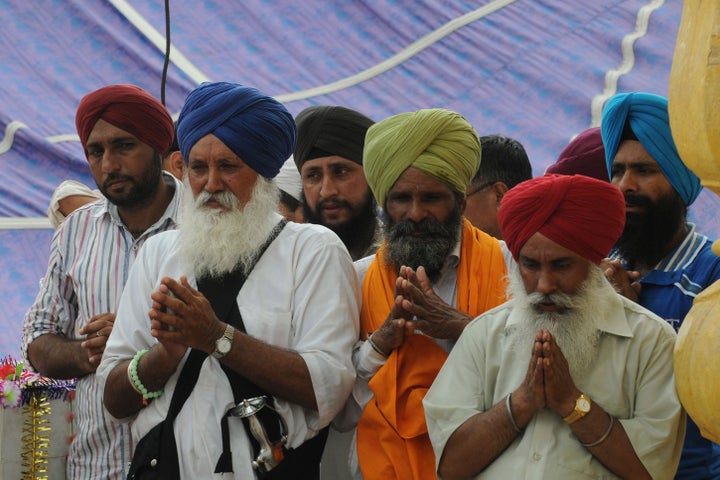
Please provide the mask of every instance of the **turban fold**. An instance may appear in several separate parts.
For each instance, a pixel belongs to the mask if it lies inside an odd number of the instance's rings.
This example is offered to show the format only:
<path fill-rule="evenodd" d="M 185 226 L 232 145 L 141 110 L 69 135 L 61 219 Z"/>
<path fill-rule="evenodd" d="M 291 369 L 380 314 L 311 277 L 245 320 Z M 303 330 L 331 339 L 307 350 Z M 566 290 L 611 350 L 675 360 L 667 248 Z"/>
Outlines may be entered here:
<path fill-rule="evenodd" d="M 173 121 L 167 110 L 157 99 L 141 88 L 133 85 L 122 84 L 104 87 L 84 96 L 81 100 L 76 113 L 76 128 L 87 157 L 86 145 L 89 135 L 97 122 L 100 118 L 117 127 L 130 133 L 162 155 L 168 151 L 173 142 L 175 134 Z"/>
<path fill-rule="evenodd" d="M 292 154 L 296 139 L 296 127 L 292 116 L 280 102 L 254 88 L 227 82 L 204 82 L 189 94 L 181 111 L 177 123 L 177 131 L 180 150 L 186 162 L 190 160 L 189 154 L 191 149 L 200 139 L 209 134 L 216 136 L 246 164 L 264 178 L 275 178 L 283 164 Z"/>
<path fill-rule="evenodd" d="M 699 178 L 682 162 L 673 139 L 670 127 L 668 111 L 668 99 L 650 93 L 635 92 L 618 94 L 609 99 L 603 110 L 601 125 L 602 138 L 605 146 L 607 170 L 611 171 L 612 163 L 621 142 L 626 123 L 642 145 L 657 163 L 666 178 L 688 207 L 694 202 L 702 188 Z"/>
<path fill-rule="evenodd" d="M 481 149 L 480 142 L 476 132 L 467 120 L 457 112 L 441 109 L 425 109 L 414 112 L 403 113 L 390 117 L 370 127 L 366 135 L 364 151 L 364 171 L 369 185 L 379 205 L 384 206 L 387 194 L 401 174 L 409 167 L 413 167 L 445 183 L 456 192 L 464 194 L 468 185 L 479 168 Z"/>
<path fill-rule="evenodd" d="M 341 106 L 314 106 L 305 109 L 297 116 L 296 120 L 298 139 L 294 154 L 295 162 L 299 170 L 307 160 L 321 157 L 337 155 L 362 165 L 363 155 L 363 149 L 366 133 L 369 127 L 374 124 L 373 120 L 358 112 Z"/>
<path fill-rule="evenodd" d="M 597 264 L 607 255 L 623 231 L 625 220 L 625 200 L 619 189 L 608 182 L 581 175 L 546 175 L 520 183 L 509 190 L 503 198 L 498 211 L 498 220 L 503 236 L 516 261 L 521 249 L 532 235 L 537 233 Z"/>
<path fill-rule="evenodd" d="M 599 127 L 592 127 L 582 132 L 569 142 L 567 146 L 563 149 L 555 163 L 549 166 L 545 173 L 548 174 L 557 174 L 572 175 L 579 174 L 605 181 L 609 181 L 608 172 L 605 157 L 605 152 Z"/>

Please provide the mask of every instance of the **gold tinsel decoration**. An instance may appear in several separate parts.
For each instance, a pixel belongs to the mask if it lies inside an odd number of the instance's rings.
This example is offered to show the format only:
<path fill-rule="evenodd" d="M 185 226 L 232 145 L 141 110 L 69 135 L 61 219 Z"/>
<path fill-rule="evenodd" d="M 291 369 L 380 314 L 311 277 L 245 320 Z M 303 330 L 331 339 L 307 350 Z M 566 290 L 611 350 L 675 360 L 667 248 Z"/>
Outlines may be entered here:
<path fill-rule="evenodd" d="M 24 406 L 22 444 L 22 480 L 48 480 L 48 453 L 51 427 L 49 418 L 51 409 L 46 391 L 37 391 L 32 394 L 28 403 Z"/>

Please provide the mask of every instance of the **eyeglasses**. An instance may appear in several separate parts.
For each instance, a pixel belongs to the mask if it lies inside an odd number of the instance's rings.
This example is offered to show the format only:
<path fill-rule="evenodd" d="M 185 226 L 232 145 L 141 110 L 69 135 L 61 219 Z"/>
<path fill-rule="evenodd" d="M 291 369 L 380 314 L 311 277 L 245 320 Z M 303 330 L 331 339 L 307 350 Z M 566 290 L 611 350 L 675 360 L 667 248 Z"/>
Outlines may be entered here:
<path fill-rule="evenodd" d="M 466 194 L 466 198 L 487 189 L 496 183 L 495 181 L 488 181 L 483 183 L 478 186 L 473 190 L 470 193 Z"/>

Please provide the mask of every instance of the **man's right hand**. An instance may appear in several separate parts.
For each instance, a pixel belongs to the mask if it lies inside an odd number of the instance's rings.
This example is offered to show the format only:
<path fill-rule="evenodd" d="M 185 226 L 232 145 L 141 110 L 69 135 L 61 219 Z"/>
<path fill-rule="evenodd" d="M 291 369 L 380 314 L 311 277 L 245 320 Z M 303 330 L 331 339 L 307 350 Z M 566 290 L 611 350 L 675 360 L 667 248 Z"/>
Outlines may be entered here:
<path fill-rule="evenodd" d="M 397 348 L 402 344 L 407 333 L 414 329 L 414 322 L 407 320 L 413 316 L 402 308 L 404 298 L 401 294 L 401 285 L 404 279 L 401 277 L 397 277 L 394 291 L 395 301 L 392 308 L 381 327 L 372 333 L 372 342 L 382 351 L 385 356 L 389 356 L 393 349 Z"/>
<path fill-rule="evenodd" d="M 543 351 L 543 338 L 540 330 L 536 335 L 532 348 L 531 357 L 525 377 L 520 386 L 512 393 L 512 398 L 513 410 L 516 423 L 522 428 L 528 423 L 537 412 L 546 406 L 545 385 Z"/>

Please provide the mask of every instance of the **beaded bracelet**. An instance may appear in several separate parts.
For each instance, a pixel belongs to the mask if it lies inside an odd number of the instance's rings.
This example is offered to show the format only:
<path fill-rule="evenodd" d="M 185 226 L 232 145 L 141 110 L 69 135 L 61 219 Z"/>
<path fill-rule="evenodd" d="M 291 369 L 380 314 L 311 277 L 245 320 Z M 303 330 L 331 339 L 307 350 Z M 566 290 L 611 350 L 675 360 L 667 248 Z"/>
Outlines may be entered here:
<path fill-rule="evenodd" d="M 587 448 L 594 447 L 600 444 L 607 439 L 614 425 L 615 420 L 613 416 L 608 413 L 610 419 L 610 423 L 608 428 L 606 432 L 597 440 L 593 442 L 589 443 L 581 443 L 582 446 Z"/>
<path fill-rule="evenodd" d="M 147 405 L 151 399 L 157 398 L 163 394 L 163 390 L 161 389 L 153 392 L 149 392 L 140 379 L 138 375 L 137 368 L 140 358 L 149 350 L 145 349 L 142 349 L 135 354 L 128 367 L 128 374 L 130 382 L 135 390 L 142 395 L 142 400 L 143 406 Z"/>
<path fill-rule="evenodd" d="M 506 398 L 506 406 L 507 412 L 511 425 L 513 428 L 517 433 L 522 433 L 523 430 L 519 428 L 514 419 L 511 408 L 511 394 L 508 394 Z"/>

